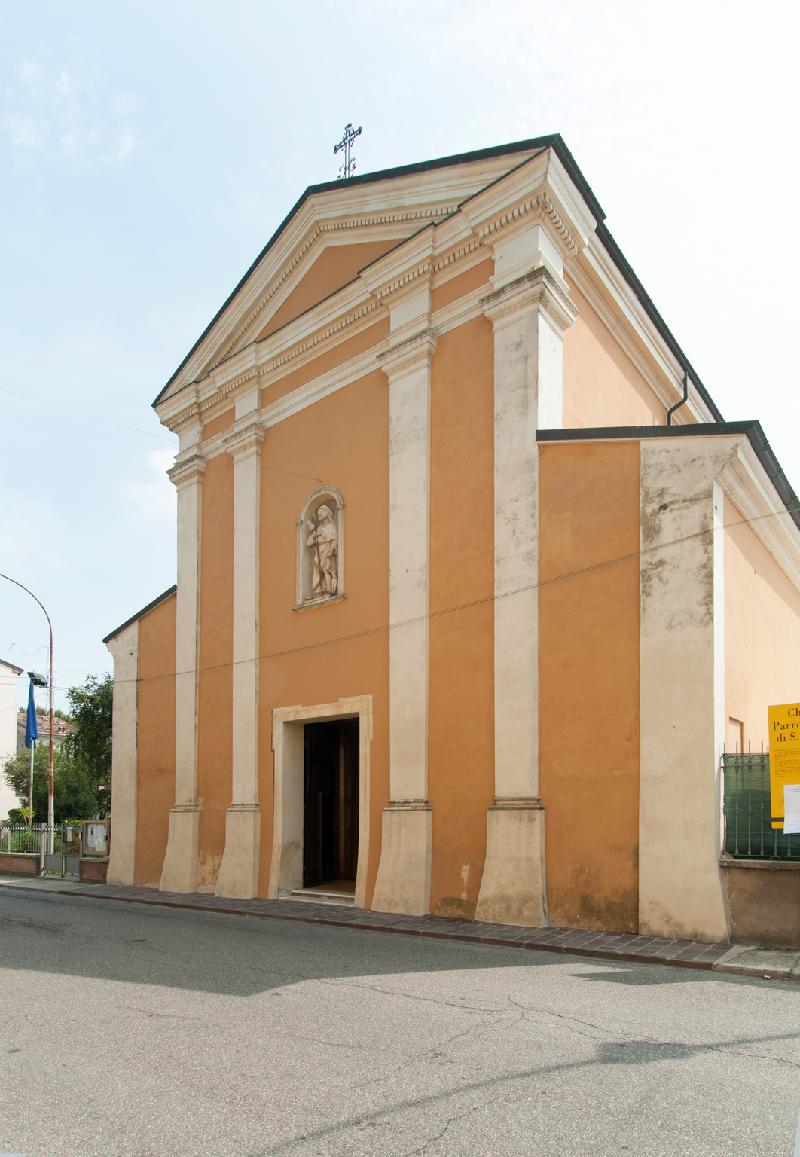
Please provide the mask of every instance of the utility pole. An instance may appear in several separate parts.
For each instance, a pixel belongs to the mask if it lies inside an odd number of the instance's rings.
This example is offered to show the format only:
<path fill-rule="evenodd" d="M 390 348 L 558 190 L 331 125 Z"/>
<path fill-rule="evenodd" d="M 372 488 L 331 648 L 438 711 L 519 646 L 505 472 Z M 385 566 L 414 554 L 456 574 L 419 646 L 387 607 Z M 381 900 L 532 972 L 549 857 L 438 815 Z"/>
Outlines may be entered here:
<path fill-rule="evenodd" d="M 29 594 L 38 605 L 44 614 L 48 624 L 49 632 L 49 672 L 48 693 L 49 715 L 49 734 L 48 785 L 48 815 L 47 819 L 48 833 L 48 854 L 53 853 L 54 804 L 54 706 L 53 702 L 54 664 L 54 649 L 52 624 L 48 613 L 42 602 L 32 591 L 19 581 L 4 573 L 0 572 L 0 578 L 5 579 Z"/>
<path fill-rule="evenodd" d="M 29 671 L 29 698 L 28 711 L 26 719 L 26 734 L 25 741 L 31 748 L 28 791 L 28 824 L 32 829 L 33 817 L 33 784 L 35 751 L 38 738 L 38 727 L 36 717 L 34 687 L 47 687 L 48 683 L 46 677 L 34 671 Z"/>

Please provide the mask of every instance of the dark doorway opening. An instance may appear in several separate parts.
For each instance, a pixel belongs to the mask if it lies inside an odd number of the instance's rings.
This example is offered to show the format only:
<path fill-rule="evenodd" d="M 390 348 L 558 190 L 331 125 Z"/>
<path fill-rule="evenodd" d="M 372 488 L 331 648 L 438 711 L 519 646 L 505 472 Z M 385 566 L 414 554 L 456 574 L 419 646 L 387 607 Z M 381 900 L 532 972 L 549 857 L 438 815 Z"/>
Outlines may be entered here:
<path fill-rule="evenodd" d="M 358 853 L 358 719 L 342 719 L 328 722 L 306 724 L 304 730 L 304 847 L 303 884 L 306 889 L 324 885 L 342 891 L 354 891 Z"/>

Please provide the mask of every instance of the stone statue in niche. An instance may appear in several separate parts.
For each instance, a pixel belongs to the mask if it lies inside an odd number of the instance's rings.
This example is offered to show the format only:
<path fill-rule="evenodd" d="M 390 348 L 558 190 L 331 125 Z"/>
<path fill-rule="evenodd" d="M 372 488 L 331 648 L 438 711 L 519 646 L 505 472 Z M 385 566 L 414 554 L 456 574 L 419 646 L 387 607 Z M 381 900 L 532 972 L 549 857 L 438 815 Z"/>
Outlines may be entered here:
<path fill-rule="evenodd" d="M 335 516 L 329 505 L 322 503 L 316 511 L 316 523 L 308 520 L 307 527 L 311 532 L 307 539 L 307 548 L 311 551 L 312 565 L 311 585 L 314 598 L 336 595 L 338 587 L 338 532 Z"/>

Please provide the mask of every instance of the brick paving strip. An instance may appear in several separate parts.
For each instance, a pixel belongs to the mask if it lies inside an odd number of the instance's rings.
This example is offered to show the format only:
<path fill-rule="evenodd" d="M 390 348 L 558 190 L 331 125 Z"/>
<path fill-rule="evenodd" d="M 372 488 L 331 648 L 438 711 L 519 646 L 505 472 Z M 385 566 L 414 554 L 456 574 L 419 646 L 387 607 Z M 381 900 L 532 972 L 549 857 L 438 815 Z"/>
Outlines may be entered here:
<path fill-rule="evenodd" d="M 339 905 L 301 900 L 228 899 L 207 894 L 182 894 L 162 892 L 151 888 L 84 884 L 62 880 L 44 880 L 2 876 L 0 886 L 25 891 L 35 890 L 67 895 L 206 912 L 282 920 L 466 942 L 628 962 L 651 963 L 708 971 L 715 970 L 772 979 L 800 980 L 800 948 L 793 950 L 667 939 L 639 935 L 546 927 L 539 929 L 430 916 L 397 915 Z"/>

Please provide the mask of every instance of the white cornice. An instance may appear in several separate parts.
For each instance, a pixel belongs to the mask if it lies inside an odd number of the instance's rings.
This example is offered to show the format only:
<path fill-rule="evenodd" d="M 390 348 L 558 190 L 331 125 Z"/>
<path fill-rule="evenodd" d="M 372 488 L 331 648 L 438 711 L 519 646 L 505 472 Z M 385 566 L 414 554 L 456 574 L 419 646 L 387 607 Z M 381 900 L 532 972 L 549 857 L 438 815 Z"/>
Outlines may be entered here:
<path fill-rule="evenodd" d="M 800 591 L 800 532 L 773 485 L 749 441 L 742 437 L 736 455 L 727 462 L 718 479 L 723 490 L 795 588 Z"/>
<path fill-rule="evenodd" d="M 386 347 L 381 344 L 333 368 L 263 407 L 255 414 L 249 414 L 225 430 L 206 440 L 202 445 L 200 452 L 203 458 L 210 459 L 235 447 L 240 437 L 245 437 L 254 426 L 268 428 L 290 417 L 325 397 L 358 380 L 378 368 L 378 353 Z"/>
<path fill-rule="evenodd" d="M 289 292 L 288 279 L 310 251 L 346 230 L 356 234 L 388 228 L 389 237 L 396 226 L 405 225 L 396 233 L 400 238 L 428 221 L 442 220 L 454 212 L 463 201 L 507 171 L 518 159 L 502 155 L 441 168 L 419 171 L 361 185 L 345 185 L 310 195 L 284 228 L 175 377 L 164 400 L 178 393 L 229 354 L 236 344 L 255 336 L 254 327 L 263 328 L 266 309 L 261 309 L 262 296 L 274 311 Z"/>
<path fill-rule="evenodd" d="M 324 246 L 330 245 L 363 243 L 375 239 L 376 232 L 383 239 L 395 239 L 401 241 L 418 228 L 451 212 L 453 207 L 445 205 L 410 211 L 399 211 L 354 217 L 345 220 L 323 221 L 315 223 L 285 267 L 276 272 L 271 270 L 271 281 L 266 271 L 257 277 L 254 273 L 254 284 L 250 294 L 254 299 L 245 315 L 212 359 L 212 369 L 224 362 L 236 348 L 254 340 L 267 323 L 306 275 Z"/>
<path fill-rule="evenodd" d="M 496 178 L 475 195 L 473 171 L 471 194 L 456 212 L 452 203 L 437 206 L 450 215 L 439 223 L 430 223 L 362 271 L 353 281 L 263 341 L 252 343 L 217 365 L 203 381 L 196 383 L 191 399 L 206 411 L 256 378 L 271 377 L 283 366 L 303 364 L 315 347 L 318 353 L 342 338 L 369 312 L 378 320 L 386 303 L 424 278 L 430 281 L 446 270 L 454 276 L 463 260 L 467 269 L 481 252 L 490 257 L 492 241 L 525 220 L 547 221 L 548 233 L 555 231 L 569 251 L 583 243 L 583 234 L 593 220 L 577 192 L 569 195 L 568 180 L 558 160 L 550 149 L 506 172 L 495 170 Z M 165 424 L 171 425 L 184 408 L 185 393 L 162 401 L 158 411 Z M 257 283 L 268 275 L 265 264 L 264 271 L 252 277 L 253 287 L 240 290 L 241 305 L 246 311 L 248 295 L 258 296 Z M 272 259 L 278 260 L 291 241 L 283 236 Z M 321 223 L 312 221 L 311 208 L 304 206 L 305 228 Z M 395 187 L 392 195 L 396 205 L 401 194 Z M 331 203 L 325 202 L 325 213 L 331 213 Z M 302 223 L 294 223 L 296 238 Z M 470 186 L 461 179 L 461 192 Z"/>
<path fill-rule="evenodd" d="M 477 236 L 486 241 L 530 221 L 541 220 L 547 224 L 549 234 L 566 257 L 581 251 L 596 228 L 596 220 L 553 150 L 546 151 L 521 164 L 511 172 L 477 194 L 462 206 L 460 211 L 466 216 Z"/>
<path fill-rule="evenodd" d="M 565 270 L 666 409 L 680 397 L 683 371 L 594 232 L 594 219 L 554 153 L 550 149 L 508 170 L 495 165 L 495 179 L 475 193 L 476 167 L 461 183 L 461 192 L 472 184 L 473 194 L 447 218 L 430 223 L 366 268 L 350 283 L 262 341 L 254 341 L 216 366 L 207 377 L 164 399 L 157 408 L 162 422 L 174 429 L 202 415 L 204 422 L 231 403 L 244 390 L 266 387 L 390 315 L 387 306 L 412 293 L 424 278 L 432 289 L 491 256 L 496 240 L 512 236 L 517 229 L 539 224 L 565 253 L 572 253 Z M 414 212 L 428 195 L 428 209 L 435 190 L 427 186 L 421 189 L 409 177 L 401 179 L 406 192 L 394 188 L 394 178 L 377 191 L 366 185 L 357 201 L 352 189 L 311 198 L 272 248 L 269 266 L 292 258 L 293 248 L 312 228 L 343 223 L 319 218 L 323 211 L 329 218 L 342 196 L 351 210 L 356 203 L 362 211 L 357 218 L 351 212 L 343 227 L 368 219 L 370 213 L 401 211 L 403 196 L 411 199 Z M 473 317 L 473 301 L 460 300 L 430 322 L 435 333 Z M 693 389 L 685 412 L 678 411 L 675 422 L 714 420 L 701 397 Z M 437 187 L 438 193 L 453 194 L 454 183 L 443 180 Z M 244 286 L 237 299 L 244 310 L 248 299 Z M 453 200 L 441 199 L 437 207 L 451 209 Z M 267 265 L 258 275 L 269 281 Z"/>
<path fill-rule="evenodd" d="M 393 251 L 374 263 L 350 284 L 262 341 L 251 344 L 214 369 L 205 380 L 188 387 L 173 399 L 166 398 L 158 407 L 162 422 L 172 428 L 184 420 L 185 411 L 201 412 L 207 421 L 211 410 L 231 401 L 238 392 L 255 384 L 264 387 L 323 353 L 338 342 L 351 338 L 388 315 L 386 306 L 404 292 L 410 292 L 422 278 L 432 278 L 433 286 L 448 280 L 490 256 L 477 239 L 471 236 L 433 257 L 434 230 L 425 229 L 402 247 L 402 254 Z"/>

